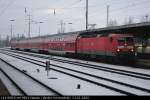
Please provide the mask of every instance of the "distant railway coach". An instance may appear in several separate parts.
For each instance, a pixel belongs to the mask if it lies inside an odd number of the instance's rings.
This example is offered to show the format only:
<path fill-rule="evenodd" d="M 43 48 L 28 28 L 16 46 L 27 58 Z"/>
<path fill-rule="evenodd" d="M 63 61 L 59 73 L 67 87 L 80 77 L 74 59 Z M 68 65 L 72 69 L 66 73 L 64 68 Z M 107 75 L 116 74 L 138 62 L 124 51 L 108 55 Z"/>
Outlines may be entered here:
<path fill-rule="evenodd" d="M 74 54 L 76 49 L 76 41 L 78 34 L 74 33 L 70 33 L 72 34 L 59 34 L 47 36 L 40 37 L 36 37 L 28 39 L 20 40 L 16 40 L 12 41 L 11 45 L 12 49 L 28 50 L 32 51 L 41 52 L 47 52 L 58 55 L 64 55 L 72 53 Z"/>
<path fill-rule="evenodd" d="M 86 56 L 94 58 L 109 58 L 113 59 L 120 58 L 130 59 L 128 58 L 134 59 L 135 53 L 133 38 L 133 36 L 132 35 L 124 34 L 109 33 L 105 34 L 93 33 L 82 33 L 74 32 L 72 33 L 68 33 L 52 35 L 48 36 L 38 37 L 28 39 L 20 40 L 14 40 L 11 45 L 12 49 L 28 50 L 35 51 L 39 52 L 40 51 L 48 52 L 52 54 L 61 55 L 74 55 L 80 57 L 84 57 Z"/>

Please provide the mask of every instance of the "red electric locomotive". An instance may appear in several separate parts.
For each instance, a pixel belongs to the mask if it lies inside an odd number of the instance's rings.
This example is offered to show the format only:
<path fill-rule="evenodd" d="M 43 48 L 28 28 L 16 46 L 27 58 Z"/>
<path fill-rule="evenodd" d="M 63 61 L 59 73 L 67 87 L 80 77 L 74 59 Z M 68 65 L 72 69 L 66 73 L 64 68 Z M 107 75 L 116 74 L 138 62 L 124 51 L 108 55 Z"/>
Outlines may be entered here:
<path fill-rule="evenodd" d="M 135 55 L 134 46 L 133 36 L 128 34 L 118 34 L 112 33 L 105 35 L 106 34 L 102 35 L 97 34 L 91 35 L 93 34 L 80 36 L 77 39 L 77 54 L 80 55 L 86 55 L 95 58 L 101 58 L 111 60 L 118 60 L 125 59 L 126 61 L 130 60 L 134 60 Z"/>
<path fill-rule="evenodd" d="M 82 34 L 74 32 L 73 33 L 69 33 L 59 34 L 47 36 L 33 38 L 21 40 L 15 40 L 14 42 L 13 40 L 11 45 L 12 49 L 30 50 L 33 51 L 44 51 L 48 52 L 52 54 L 61 55 L 74 55 L 79 57 L 80 56 L 86 56 L 94 58 L 104 58 L 111 59 L 111 60 L 115 58 L 117 60 L 121 60 L 122 58 L 126 60 L 133 60 L 135 56 L 134 45 L 133 36 L 128 34 L 120 34 L 112 33 L 106 34 L 90 33 L 86 33 Z"/>

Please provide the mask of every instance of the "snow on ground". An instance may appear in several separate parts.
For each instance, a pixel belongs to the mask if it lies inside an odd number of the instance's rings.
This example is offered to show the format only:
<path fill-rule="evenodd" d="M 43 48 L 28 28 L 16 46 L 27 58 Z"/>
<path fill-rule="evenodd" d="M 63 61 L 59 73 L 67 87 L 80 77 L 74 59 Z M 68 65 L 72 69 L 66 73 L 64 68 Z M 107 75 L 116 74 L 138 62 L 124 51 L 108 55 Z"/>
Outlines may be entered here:
<path fill-rule="evenodd" d="M 52 69 L 49 73 L 49 77 L 47 77 L 47 74 L 44 68 L 41 67 L 27 62 L 21 61 L 23 60 L 16 59 L 12 57 L 2 54 L 0 54 L 0 57 L 6 61 L 12 64 L 18 68 L 22 70 L 26 70 L 27 72 L 27 73 L 31 75 L 45 84 L 55 89 L 64 95 L 123 95 L 119 93 L 105 88 L 104 87 L 93 85 L 95 84 L 88 83 L 79 79 L 75 78 L 72 77 L 64 74 L 58 73 L 60 72 L 52 71 Z M 32 85 L 28 84 L 27 84 L 23 86 L 26 88 L 27 88 Z M 81 85 L 81 89 L 77 89 L 77 85 L 79 84 Z M 37 72 L 37 69 L 41 70 L 40 71 L 40 73 Z M 57 78 L 55 79 L 48 79 L 50 78 Z M 27 80 L 21 80 L 25 82 Z M 14 77 L 16 76 L 14 73 Z M 16 78 L 19 77 L 18 75 Z"/>
<path fill-rule="evenodd" d="M 57 95 L 55 94 L 54 93 L 49 91 L 50 90 L 45 89 L 45 87 L 40 87 L 42 86 L 38 83 L 34 81 L 28 77 L 21 73 L 16 70 L 15 70 L 11 67 L 7 66 L 4 62 L 1 61 L 0 63 L 2 64 L 0 65 L 4 67 L 0 67 L 13 79 L 14 79 L 15 82 L 20 86 L 21 86 L 22 89 L 29 95 Z"/>
<path fill-rule="evenodd" d="M 53 58 L 56 58 L 66 60 L 74 61 L 75 62 L 86 63 L 94 65 L 103 66 L 105 67 L 118 69 L 123 70 L 137 72 L 141 73 L 148 74 L 150 75 L 150 70 L 139 68 L 135 68 L 127 66 L 115 65 L 102 63 L 98 62 L 97 64 L 97 62 L 87 61 L 75 59 L 68 58 L 62 57 L 53 56 Z M 50 55 L 39 54 L 35 53 L 30 53 L 32 52 L 28 53 L 30 52 L 16 51 L 19 52 L 20 52 L 32 54 L 43 56 L 50 57 Z"/>
<path fill-rule="evenodd" d="M 20 91 L 18 91 L 18 89 L 13 85 L 11 84 L 13 84 L 0 70 L 0 78 L 3 82 L 7 88 L 10 94 L 13 95 L 20 96 L 24 94 L 20 93 Z M 0 62 L 1 63 L 1 60 Z M 1 64 L 0 65 L 1 67 Z"/>
<path fill-rule="evenodd" d="M 51 64 L 60 65 L 63 67 L 72 69 L 88 73 L 94 75 L 110 79 L 115 80 L 121 82 L 122 82 L 133 85 L 141 87 L 148 89 L 150 89 L 150 80 L 145 80 L 136 78 L 123 75 L 119 75 L 114 73 L 103 71 L 98 70 L 89 68 L 87 68 L 75 65 L 64 63 L 55 61 L 51 61 Z M 46 62 L 46 60 L 42 58 L 32 57 L 27 55 L 17 54 L 19 55 L 34 59 Z M 141 69 L 137 69 L 139 73 L 140 72 L 142 71 L 141 70 L 145 71 L 141 73 L 147 72 L 149 72 L 150 74 L 150 70 Z M 135 68 L 130 68 L 126 67 L 128 68 L 123 68 L 123 67 L 122 65 L 122 69 L 125 69 L 130 71 L 134 71 L 135 70 L 131 70 Z M 119 66 L 111 65 L 116 68 L 117 67 Z M 107 67 L 106 65 L 111 66 L 107 64 L 105 64 L 106 67 Z M 110 83 L 106 83 L 109 84 L 110 86 Z M 41 64 L 40 61 L 39 64 Z M 98 64 L 101 65 L 101 64 L 102 63 Z M 102 64 L 103 67 L 104 64 Z M 54 68 L 56 68 L 55 66 Z M 112 83 L 111 85 L 113 85 Z"/>
<path fill-rule="evenodd" d="M 60 58 L 66 60 L 74 61 L 77 62 L 86 63 L 94 65 L 101 66 L 109 68 L 113 68 L 116 69 L 129 71 L 142 73 L 147 74 L 149 74 L 150 76 L 150 70 L 146 69 L 139 68 L 127 66 L 116 65 L 110 64 L 101 63 L 99 62 L 100 63 L 89 61 L 80 60 L 67 58 L 59 57 L 55 57 L 53 58 L 58 58 L 59 59 Z"/>

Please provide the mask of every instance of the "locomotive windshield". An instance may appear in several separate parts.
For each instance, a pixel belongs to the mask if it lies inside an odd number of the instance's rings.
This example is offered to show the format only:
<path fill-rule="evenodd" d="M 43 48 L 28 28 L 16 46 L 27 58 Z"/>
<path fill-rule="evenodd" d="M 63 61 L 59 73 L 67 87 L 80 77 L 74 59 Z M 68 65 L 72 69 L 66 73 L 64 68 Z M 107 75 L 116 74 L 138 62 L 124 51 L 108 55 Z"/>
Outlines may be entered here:
<path fill-rule="evenodd" d="M 119 39 L 118 37 L 118 42 L 121 43 L 133 43 L 134 42 L 133 37 L 120 37 Z"/>

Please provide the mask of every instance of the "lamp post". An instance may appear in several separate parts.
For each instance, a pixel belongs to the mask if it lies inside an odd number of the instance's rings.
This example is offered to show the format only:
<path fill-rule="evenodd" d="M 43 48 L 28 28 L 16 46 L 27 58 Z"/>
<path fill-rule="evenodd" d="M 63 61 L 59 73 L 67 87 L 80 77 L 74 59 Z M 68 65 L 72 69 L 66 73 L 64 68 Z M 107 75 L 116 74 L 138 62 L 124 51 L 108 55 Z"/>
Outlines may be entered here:
<path fill-rule="evenodd" d="M 16 21 L 14 20 L 10 20 L 11 24 L 11 30 L 10 28 L 11 36 L 11 41 L 13 37 L 13 27 L 12 22 Z"/>
<path fill-rule="evenodd" d="M 39 22 L 39 35 L 40 37 L 41 29 L 40 24 L 45 23 L 43 22 Z"/>
<path fill-rule="evenodd" d="M 109 13 L 110 5 L 107 5 L 107 28 L 109 24 Z"/>
<path fill-rule="evenodd" d="M 88 0 L 86 0 L 86 30 L 88 30 Z"/>
<path fill-rule="evenodd" d="M 64 21 L 62 20 L 61 19 L 60 24 L 57 25 L 60 25 L 60 30 L 59 28 L 58 33 L 64 33 L 65 31 L 65 27 L 66 23 L 62 22 Z"/>

